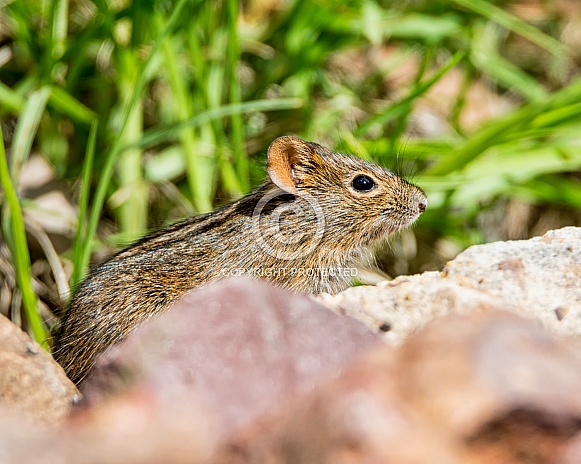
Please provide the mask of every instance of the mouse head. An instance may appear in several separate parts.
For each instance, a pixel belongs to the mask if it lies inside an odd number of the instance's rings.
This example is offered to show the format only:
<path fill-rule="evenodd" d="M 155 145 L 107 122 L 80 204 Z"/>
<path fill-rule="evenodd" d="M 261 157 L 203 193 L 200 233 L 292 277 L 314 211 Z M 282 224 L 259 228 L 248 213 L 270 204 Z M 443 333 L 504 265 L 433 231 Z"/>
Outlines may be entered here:
<path fill-rule="evenodd" d="M 352 156 L 337 154 L 318 144 L 304 141 L 299 138 L 291 136 L 284 136 L 273 141 L 268 150 L 268 174 L 273 183 L 284 191 L 298 197 L 309 195 L 316 200 L 324 214 L 326 223 L 336 241 L 340 237 L 349 242 L 348 246 L 366 246 L 413 223 L 425 209 L 427 205 L 427 198 L 422 190 L 387 169 Z"/>

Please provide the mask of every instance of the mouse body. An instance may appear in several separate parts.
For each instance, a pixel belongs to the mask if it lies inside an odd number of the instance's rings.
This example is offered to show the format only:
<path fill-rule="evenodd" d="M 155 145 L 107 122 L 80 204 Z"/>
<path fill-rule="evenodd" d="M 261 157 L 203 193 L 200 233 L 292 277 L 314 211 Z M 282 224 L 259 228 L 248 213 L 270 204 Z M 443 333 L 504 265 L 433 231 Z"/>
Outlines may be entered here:
<path fill-rule="evenodd" d="M 427 207 L 427 198 L 422 190 L 389 170 L 355 157 L 336 153 L 320 145 L 286 135 L 273 141 L 268 150 L 268 179 L 250 194 L 213 212 L 183 220 L 145 237 L 93 268 L 77 288 L 67 310 L 54 333 L 54 356 L 75 383 L 80 383 L 93 366 L 98 355 L 123 339 L 145 320 L 164 311 L 188 290 L 234 275 L 247 275 L 296 291 L 316 294 L 322 292 L 335 293 L 348 287 L 352 279 L 352 269 L 369 254 L 370 247 L 378 241 L 412 224 Z"/>

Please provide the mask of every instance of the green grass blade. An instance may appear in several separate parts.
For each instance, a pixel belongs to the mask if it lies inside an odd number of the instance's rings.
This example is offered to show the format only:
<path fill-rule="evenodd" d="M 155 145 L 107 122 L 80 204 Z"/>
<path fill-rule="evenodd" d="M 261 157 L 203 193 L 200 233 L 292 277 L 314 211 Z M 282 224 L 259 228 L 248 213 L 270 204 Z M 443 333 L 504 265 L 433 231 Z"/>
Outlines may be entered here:
<path fill-rule="evenodd" d="M 98 128 L 98 121 L 94 121 L 90 130 L 81 176 L 81 189 L 79 199 L 79 207 L 78 224 L 73 243 L 73 270 L 70 281 L 71 290 L 75 288 L 81 280 L 89 266 L 91 248 L 90 244 L 91 240 L 89 236 L 86 239 L 86 246 L 82 246 L 85 235 L 86 227 L 85 223 L 89 201 L 90 187 L 90 182 L 93 164 Z"/>
<path fill-rule="evenodd" d="M 206 123 L 236 114 L 242 114 L 250 112 L 256 112 L 295 109 L 303 106 L 303 101 L 298 98 L 283 98 L 279 99 L 249 101 L 236 104 L 224 105 L 201 113 L 184 121 L 159 127 L 146 131 L 142 139 L 136 144 L 128 145 L 121 149 L 129 149 L 135 146 L 145 149 L 173 139 L 179 135 L 181 131 L 185 130 L 192 127 L 201 126 Z"/>
<path fill-rule="evenodd" d="M 203 99 L 205 103 L 200 109 L 212 109 L 220 107 L 223 103 L 224 97 L 228 91 L 227 59 L 228 39 L 227 32 L 222 23 L 216 21 L 213 32 L 209 39 L 208 48 L 214 59 L 210 61 L 207 67 L 207 84 L 203 90 Z M 233 165 L 225 128 L 225 120 L 214 120 L 201 130 L 203 144 L 211 145 L 215 155 L 214 159 L 223 184 L 226 190 L 238 196 L 242 193 L 237 177 L 233 170 Z"/>
<path fill-rule="evenodd" d="M 239 0 L 228 0 L 228 60 L 229 100 L 231 104 L 237 104 L 241 102 L 241 95 L 240 80 L 237 74 L 240 60 L 240 51 L 238 33 L 238 18 Z M 241 113 L 234 113 L 231 117 L 232 127 L 231 144 L 237 175 L 238 183 L 243 191 L 246 192 L 250 189 L 249 180 L 249 171 L 248 158 L 245 149 L 245 135 L 243 119 Z"/>
<path fill-rule="evenodd" d="M 51 3 L 51 11 L 53 12 L 51 37 L 52 47 L 52 57 L 55 61 L 61 58 L 66 49 L 66 43 L 68 27 L 68 10 L 69 0 L 53 0 Z"/>
<path fill-rule="evenodd" d="M 142 157 L 143 153 L 138 147 L 118 153 L 117 170 L 118 189 L 115 196 L 110 197 L 111 203 L 116 203 L 112 200 L 117 196 L 117 203 L 115 210 L 119 231 L 127 241 L 133 241 L 143 234 L 147 227 L 147 212 L 149 197 L 148 187 L 143 178 Z M 137 53 L 131 48 L 125 48 L 117 51 L 117 65 L 118 71 L 117 84 L 122 105 L 128 103 L 132 88 L 139 69 Z M 129 110 L 129 117 L 123 129 L 119 136 L 123 145 L 139 140 L 142 136 L 143 130 L 143 99 L 138 99 Z"/>
<path fill-rule="evenodd" d="M 457 149 L 447 156 L 443 158 L 435 165 L 426 171 L 426 175 L 432 176 L 448 174 L 456 170 L 461 170 L 473 160 L 491 147 L 505 142 L 516 136 L 524 130 L 530 128 L 535 120 L 540 128 L 539 121 L 543 121 L 544 116 L 556 111 L 561 118 L 565 116 L 571 119 L 571 114 L 561 112 L 567 107 L 571 105 L 571 111 L 578 110 L 577 103 L 581 98 L 581 79 L 578 80 L 553 95 L 545 101 L 537 103 L 530 103 L 504 117 L 492 122 L 473 134 Z M 551 120 L 544 119 L 545 123 Z"/>
<path fill-rule="evenodd" d="M 355 132 L 355 135 L 359 137 L 364 135 L 371 127 L 377 124 L 383 125 L 404 114 L 409 111 L 409 106 L 419 97 L 427 91 L 449 71 L 459 63 L 466 54 L 463 52 L 458 52 L 449 59 L 447 63 L 443 66 L 431 77 L 413 87 L 409 94 L 397 103 L 389 107 L 384 111 L 369 118 L 364 122 L 360 126 Z"/>
<path fill-rule="evenodd" d="M 478 14 L 486 18 L 527 39 L 555 55 L 565 55 L 565 47 L 557 40 L 545 34 L 538 29 L 528 24 L 509 13 L 486 0 L 449 0 L 449 1 Z"/>
<path fill-rule="evenodd" d="M 207 181 L 213 177 L 214 167 L 214 160 L 208 157 L 204 157 L 199 151 L 195 132 L 191 129 L 180 132 L 179 137 L 186 169 L 186 175 L 191 196 L 191 200 L 199 212 L 206 212 L 212 209 L 211 190 L 206 188 Z M 191 97 L 188 93 L 187 82 L 179 67 L 179 55 L 174 48 L 174 43 L 170 37 L 166 37 L 162 45 L 162 54 L 164 62 L 165 72 L 173 93 L 177 116 L 180 120 L 192 117 L 193 113 Z M 161 28 L 161 23 L 157 26 Z"/>
<path fill-rule="evenodd" d="M 436 44 L 441 43 L 444 38 L 451 38 L 459 34 L 462 30 L 460 18 L 452 14 L 445 14 L 441 16 L 436 16 L 414 13 L 408 13 L 402 16 L 398 14 L 385 20 L 382 25 L 383 29 L 389 31 L 390 38 L 397 39 L 411 40 L 418 39 L 424 41 L 428 44 Z M 366 24 L 362 23 L 362 28 L 366 29 Z"/>
<path fill-rule="evenodd" d="M 122 139 L 118 135 L 114 140 L 112 145 L 106 157 L 102 172 L 97 185 L 94 199 L 89 217 L 85 242 L 82 247 L 90 250 L 83 250 L 83 254 L 90 253 L 92 241 L 96 233 L 107 191 L 113 172 L 117 158 L 122 148 Z M 131 96 L 124 112 L 123 120 L 118 134 L 122 134 L 128 124 L 132 109 L 140 98 L 149 77 L 149 72 L 154 62 L 153 57 L 157 57 L 163 40 L 173 29 L 180 18 L 183 10 L 189 0 L 179 0 L 175 5 L 174 9 L 163 30 L 153 45 L 149 59 L 143 63 L 137 75 L 137 79 L 133 88 Z"/>
<path fill-rule="evenodd" d="M 15 130 L 12 146 L 10 172 L 17 185 L 22 165 L 29 155 L 41 118 L 43 114 L 50 95 L 50 87 L 44 87 L 32 93 L 28 99 L 22 112 L 19 117 L 17 126 Z"/>
<path fill-rule="evenodd" d="M 410 101 L 408 105 L 403 105 L 404 110 L 401 114 L 395 121 L 390 136 L 390 144 L 388 153 L 394 153 L 396 152 L 399 141 L 407 126 L 409 117 L 412 109 L 412 102 Z M 422 56 L 419 68 L 414 79 L 414 89 L 422 85 L 422 80 L 424 77 L 433 58 L 435 51 L 434 47 L 427 47 Z M 412 89 L 412 94 L 415 92 Z"/>
<path fill-rule="evenodd" d="M 489 76 L 508 89 L 516 91 L 530 101 L 538 101 L 546 98 L 548 94 L 543 87 L 533 78 L 516 66 L 501 56 L 497 51 L 499 47 L 499 35 L 498 26 L 488 23 L 485 25 L 475 27 L 473 45 L 471 50 L 470 57 L 475 66 L 485 74 Z"/>
<path fill-rule="evenodd" d="M 49 105 L 56 110 L 76 121 L 87 124 L 91 124 L 98 116 L 92 111 L 69 94 L 61 87 L 51 86 L 50 91 Z"/>
<path fill-rule="evenodd" d="M 567 205 L 581 211 L 581 181 L 574 179 L 569 179 L 556 175 L 545 175 L 522 186 L 515 186 L 513 189 L 515 196 L 519 197 L 529 202 L 534 202 L 555 203 L 560 207 Z"/>
<path fill-rule="evenodd" d="M 489 148 L 491 143 L 496 143 L 501 140 L 504 141 L 511 131 L 523 129 L 532 118 L 530 111 L 521 111 L 510 114 L 506 117 L 481 129 L 472 136 L 460 147 L 450 155 L 442 159 L 438 164 L 427 170 L 426 175 L 435 176 L 448 174 L 453 171 L 461 169 L 480 154 Z"/>
<path fill-rule="evenodd" d="M 12 256 L 14 263 L 18 285 L 22 294 L 22 302 L 26 316 L 35 340 L 46 349 L 48 349 L 46 338 L 47 332 L 37 309 L 37 298 L 32 285 L 31 265 L 22 212 L 16 191 L 10 176 L 1 130 L 0 132 L 0 183 L 4 191 L 5 201 L 5 214 L 3 214 L 3 227 Z"/>
<path fill-rule="evenodd" d="M 4 83 L 0 82 L 0 110 L 3 114 L 4 111 L 9 111 L 17 113 L 23 110 L 24 104 L 24 98 L 22 98 L 20 94 L 7 86 Z"/>
<path fill-rule="evenodd" d="M 532 122 L 530 127 L 531 129 L 546 128 L 552 128 L 553 130 L 569 123 L 578 121 L 581 116 L 581 103 L 572 103 L 574 104 L 557 107 L 556 109 L 545 112 L 537 116 Z"/>

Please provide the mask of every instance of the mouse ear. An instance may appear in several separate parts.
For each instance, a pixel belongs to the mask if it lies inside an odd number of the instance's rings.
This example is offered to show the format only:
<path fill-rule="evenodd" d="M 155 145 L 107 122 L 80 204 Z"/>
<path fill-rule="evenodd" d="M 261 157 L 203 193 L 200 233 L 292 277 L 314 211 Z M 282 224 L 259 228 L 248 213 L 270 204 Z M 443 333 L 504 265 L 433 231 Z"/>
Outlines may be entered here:
<path fill-rule="evenodd" d="M 310 158 L 312 155 L 312 149 L 308 143 L 297 137 L 289 136 L 284 136 L 276 139 L 272 142 L 268 150 L 268 165 L 267 169 L 269 177 L 278 187 L 287 192 L 295 195 L 297 191 L 296 187 L 300 180 L 295 176 L 294 165 L 299 164 L 306 157 Z"/>

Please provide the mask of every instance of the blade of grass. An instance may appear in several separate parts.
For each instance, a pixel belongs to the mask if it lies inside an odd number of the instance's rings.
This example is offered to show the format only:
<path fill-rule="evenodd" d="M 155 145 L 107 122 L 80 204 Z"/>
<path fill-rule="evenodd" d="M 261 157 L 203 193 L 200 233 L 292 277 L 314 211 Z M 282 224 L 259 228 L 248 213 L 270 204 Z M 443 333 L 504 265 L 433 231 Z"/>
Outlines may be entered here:
<path fill-rule="evenodd" d="M 551 111 L 548 111 L 538 115 L 532 122 L 530 127 L 531 129 L 546 128 L 556 128 L 565 124 L 578 120 L 581 115 L 581 103 L 572 103 L 574 104 L 559 107 Z"/>
<path fill-rule="evenodd" d="M 56 110 L 58 110 L 72 119 L 79 122 L 89 124 L 93 122 L 97 117 L 95 113 L 81 103 L 60 87 L 54 86 L 50 86 L 50 92 L 49 105 Z"/>
<path fill-rule="evenodd" d="M 48 349 L 48 345 L 46 340 L 47 332 L 37 309 L 37 298 L 32 285 L 32 279 L 30 257 L 26 239 L 26 234 L 20 204 L 9 172 L 2 133 L 0 130 L 0 183 L 3 187 L 6 202 L 3 217 L 3 230 L 12 254 L 18 285 L 22 295 L 22 302 L 26 316 L 34 338 L 43 348 Z"/>
<path fill-rule="evenodd" d="M 115 195 L 120 200 L 116 206 L 115 211 L 120 233 L 124 235 L 127 241 L 132 241 L 139 237 L 147 229 L 148 188 L 143 179 L 142 152 L 138 147 L 118 153 L 117 168 L 118 189 Z M 127 104 L 138 69 L 138 59 L 135 49 L 127 47 L 117 50 L 116 58 L 118 73 L 117 81 L 118 91 L 121 101 L 121 107 Z M 143 99 L 138 99 L 129 111 L 129 118 L 123 130 L 119 135 L 124 145 L 140 139 L 143 133 Z M 110 197 L 111 203 L 113 203 L 113 197 Z"/>
<path fill-rule="evenodd" d="M 372 116 L 362 123 L 359 128 L 355 131 L 355 135 L 359 137 L 363 136 L 373 125 L 379 124 L 383 125 L 406 113 L 409 107 L 416 99 L 427 91 L 449 71 L 461 61 L 466 54 L 463 52 L 457 52 L 449 59 L 447 63 L 443 66 L 432 76 L 425 81 L 420 83 L 413 88 L 408 95 L 394 105 L 390 106 L 382 112 Z"/>
<path fill-rule="evenodd" d="M 361 32 L 372 45 L 376 46 L 381 45 L 382 41 L 383 41 L 386 30 L 391 32 L 390 29 L 385 27 L 384 22 L 384 10 L 374 1 L 367 0 L 363 2 L 361 10 L 361 26 L 362 24 Z"/>
<path fill-rule="evenodd" d="M 490 2 L 485 0 L 447 0 L 451 3 L 454 3 L 466 9 L 474 12 L 488 19 L 529 40 L 544 49 L 555 55 L 564 55 L 566 52 L 565 46 L 555 39 L 545 34 L 538 29 L 528 24 L 509 13 L 494 5 Z"/>
<path fill-rule="evenodd" d="M 208 84 L 205 88 L 205 99 L 208 109 L 219 108 L 223 103 L 224 96 L 228 90 L 228 59 L 227 52 L 229 48 L 228 41 L 228 31 L 221 25 L 217 25 L 209 43 L 210 53 L 214 58 L 207 67 Z M 208 125 L 213 133 L 212 138 L 215 142 L 216 159 L 221 181 L 226 191 L 237 197 L 242 196 L 243 191 L 237 174 L 235 170 L 235 162 L 232 158 L 232 152 L 226 134 L 225 120 L 215 119 Z"/>
<path fill-rule="evenodd" d="M 192 201 L 199 212 L 206 212 L 212 209 L 212 199 L 209 191 L 206 187 L 207 180 L 212 177 L 213 169 L 213 161 L 203 157 L 198 148 L 195 132 L 191 129 L 180 132 L 179 137 L 185 163 L 187 179 Z M 166 37 L 162 45 L 162 52 L 165 68 L 165 75 L 169 82 L 174 97 L 175 111 L 176 115 L 180 120 L 190 118 L 193 114 L 191 97 L 188 93 L 185 77 L 179 68 L 179 55 L 174 48 L 174 42 L 171 37 Z M 161 31 L 161 18 L 158 17 L 157 26 Z"/>
<path fill-rule="evenodd" d="M 30 95 L 20 116 L 15 131 L 12 146 L 10 172 L 16 184 L 17 189 L 20 176 L 21 167 L 29 155 L 40 121 L 45 109 L 48 100 L 50 96 L 50 87 L 45 86 Z"/>
<path fill-rule="evenodd" d="M 68 27 L 68 10 L 69 0 L 53 0 L 51 3 L 51 11 L 53 12 L 52 21 L 51 39 L 52 45 L 52 58 L 55 60 L 59 60 L 65 52 Z"/>
<path fill-rule="evenodd" d="M 115 163 L 122 147 L 122 140 L 118 135 L 113 141 L 112 145 L 106 157 L 102 172 L 97 185 L 94 199 L 89 217 L 85 241 L 83 244 L 83 254 L 90 253 L 91 246 L 93 238 L 96 234 L 97 228 L 106 196 L 108 187 L 112 176 Z M 131 96 L 124 112 L 123 121 L 120 128 L 119 133 L 123 133 L 129 121 L 131 110 L 137 102 L 144 89 L 149 77 L 149 72 L 154 63 L 153 57 L 157 57 L 163 38 L 171 32 L 180 18 L 185 5 L 187 4 L 189 0 L 178 0 L 163 30 L 156 41 L 153 44 L 150 56 L 141 66 L 134 85 Z"/>
<path fill-rule="evenodd" d="M 10 111 L 16 113 L 22 111 L 24 104 L 24 98 L 17 92 L 5 85 L 4 83 L 0 82 L 0 115 L 6 111 Z"/>
<path fill-rule="evenodd" d="M 85 223 L 89 200 L 91 174 L 92 170 L 95 151 L 96 140 L 98 129 L 98 121 L 94 121 L 91 126 L 82 169 L 81 178 L 81 187 L 79 199 L 79 206 L 78 224 L 73 243 L 73 271 L 70 280 L 70 286 L 73 290 L 78 284 L 88 268 L 89 264 L 91 248 L 90 243 L 92 238 L 85 236 L 86 227 Z M 88 246 L 83 246 L 83 240 L 84 236 L 88 242 Z"/>
<path fill-rule="evenodd" d="M 475 78 L 476 71 L 474 67 L 469 65 L 466 65 L 463 71 L 462 81 L 456 98 L 451 110 L 450 118 L 452 127 L 458 134 L 464 135 L 464 129 L 461 124 L 460 116 L 467 102 L 470 88 Z"/>
<path fill-rule="evenodd" d="M 121 148 L 123 150 L 138 146 L 143 149 L 149 148 L 163 142 L 168 141 L 178 136 L 180 132 L 189 128 L 202 125 L 208 122 L 229 116 L 236 113 L 241 114 L 251 112 L 256 112 L 282 110 L 294 109 L 302 107 L 303 101 L 298 98 L 282 98 L 280 99 L 247 101 L 237 104 L 230 104 L 211 109 L 188 119 L 174 124 L 165 125 L 146 131 L 142 139 L 138 142 Z"/>
<path fill-rule="evenodd" d="M 498 26 L 490 23 L 474 26 L 474 35 L 470 56 L 475 66 L 483 72 L 507 88 L 518 92 L 529 101 L 535 101 L 544 99 L 548 95 L 544 88 L 533 78 L 516 66 L 504 58 L 498 53 L 499 45 L 499 35 Z"/>
<path fill-rule="evenodd" d="M 410 101 L 408 105 L 405 105 L 404 110 L 395 122 L 393 130 L 390 139 L 389 154 L 396 152 L 396 147 L 407 126 L 408 121 L 412 106 L 413 101 Z M 421 85 L 425 75 L 436 51 L 434 47 L 426 47 L 422 55 L 419 68 L 414 79 L 414 87 L 417 87 Z M 415 93 L 413 89 L 411 93 Z"/>
<path fill-rule="evenodd" d="M 216 40 L 214 32 L 216 28 L 214 24 L 218 15 L 213 4 L 205 2 L 197 15 L 195 26 L 186 38 L 188 55 L 192 61 L 192 76 L 194 83 L 191 94 L 192 116 L 208 109 L 209 101 L 208 97 L 211 63 L 217 58 L 211 53 L 208 41 L 209 39 Z M 218 169 L 216 132 L 211 120 L 201 125 L 194 131 L 196 135 L 196 151 L 198 163 L 197 171 L 201 176 L 203 171 L 206 177 L 202 179 L 196 189 L 204 187 L 205 191 L 201 192 L 204 196 L 213 197 L 217 182 L 216 170 Z M 186 161 L 186 169 L 191 170 Z"/>
<path fill-rule="evenodd" d="M 570 106 L 571 110 L 580 109 L 576 105 L 581 98 L 581 78 L 559 91 L 543 102 L 532 102 L 509 114 L 487 125 L 475 133 L 456 149 L 447 156 L 440 159 L 438 163 L 427 170 L 425 174 L 431 176 L 448 174 L 453 171 L 462 169 L 474 159 L 491 147 L 505 142 L 526 129 L 538 118 L 553 111 L 561 111 L 565 107 Z M 567 117 L 572 119 L 573 114 L 567 113 Z M 545 121 L 550 122 L 547 118 Z"/>
<path fill-rule="evenodd" d="M 241 102 L 241 91 L 238 73 L 238 69 L 240 58 L 240 51 L 238 33 L 238 24 L 239 0 L 228 0 L 228 62 L 229 102 L 232 104 L 237 104 Z M 238 181 L 238 183 L 243 192 L 247 192 L 250 187 L 249 168 L 247 156 L 244 143 L 245 137 L 243 119 L 241 113 L 235 113 L 231 115 L 232 131 L 231 138 L 232 142 L 231 144 Z"/>
<path fill-rule="evenodd" d="M 412 12 L 408 12 L 404 15 L 391 13 L 389 17 L 384 21 L 382 25 L 385 30 L 389 31 L 390 38 L 395 39 L 413 40 L 418 39 L 424 41 L 428 44 L 436 44 L 441 43 L 444 38 L 451 38 L 462 31 L 461 19 L 453 14 L 444 14 L 440 16 L 435 16 Z M 364 30 L 366 26 L 364 22 L 361 26 Z"/>
<path fill-rule="evenodd" d="M 547 175 L 532 181 L 522 186 L 515 186 L 513 189 L 515 196 L 523 198 L 527 201 L 532 202 L 556 203 L 560 208 L 563 205 L 567 205 L 573 208 L 581 209 L 581 182 L 577 180 L 564 178 L 556 175 Z"/>
<path fill-rule="evenodd" d="M 11 28 L 15 37 L 24 47 L 27 53 L 31 53 L 35 46 L 32 36 L 32 29 L 29 25 L 28 18 L 30 15 L 29 2 L 16 2 L 16 1 L 11 4 L 7 5 L 10 10 Z M 4 5 L 0 5 L 0 11 L 4 12 L 2 8 L 6 8 Z"/>
<path fill-rule="evenodd" d="M 67 282 L 66 274 L 63 265 L 53 244 L 48 235 L 39 224 L 31 221 L 25 221 L 25 227 L 28 233 L 37 241 L 41 248 L 53 274 L 59 297 L 59 302 L 65 302 L 70 292 L 70 288 Z M 24 208 L 27 208 L 24 203 Z M 41 301 L 36 302 L 41 303 Z"/>
<path fill-rule="evenodd" d="M 581 167 L 581 154 L 569 147 L 563 148 L 551 146 L 539 146 L 528 150 L 523 146 L 517 153 L 515 144 L 510 144 L 505 147 L 500 147 L 488 156 L 479 158 L 462 172 L 452 198 L 452 205 L 458 206 L 476 211 L 483 200 L 492 199 L 503 194 L 510 195 L 515 185 L 521 185 L 545 174 L 567 172 Z"/>

